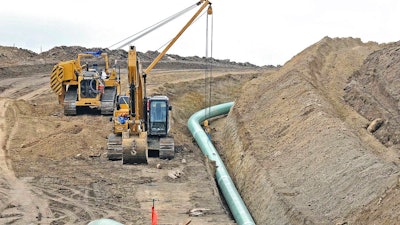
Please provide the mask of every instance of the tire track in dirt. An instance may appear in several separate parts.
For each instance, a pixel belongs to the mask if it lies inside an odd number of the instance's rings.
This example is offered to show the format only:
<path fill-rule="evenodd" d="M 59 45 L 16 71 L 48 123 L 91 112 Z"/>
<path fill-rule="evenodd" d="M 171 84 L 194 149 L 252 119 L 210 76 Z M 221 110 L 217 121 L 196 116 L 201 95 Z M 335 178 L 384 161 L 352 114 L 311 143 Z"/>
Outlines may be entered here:
<path fill-rule="evenodd" d="M 5 115 L 8 105 L 8 100 L 4 99 L 0 99 L 0 121 L 0 125 L 1 129 L 0 134 L 1 138 L 0 143 L 1 148 L 0 151 L 0 168 L 2 179 L 1 192 L 4 193 L 6 199 L 1 206 L 0 223 L 7 223 L 11 224 L 15 222 L 23 224 L 27 224 L 35 222 L 43 216 L 39 215 L 46 215 L 50 211 L 43 202 L 32 194 L 31 189 L 23 180 L 17 178 L 7 157 L 6 148 L 8 139 L 12 138 L 11 134 L 7 139 L 6 132 L 6 124 Z"/>
<path fill-rule="evenodd" d="M 69 188 L 63 185 L 52 188 L 53 184 L 46 184 L 43 186 L 38 186 L 29 178 L 26 183 L 25 181 L 17 178 L 12 170 L 11 162 L 8 162 L 8 167 L 13 175 L 12 184 L 17 184 L 17 187 L 10 185 L 10 189 L 18 190 L 17 195 L 26 200 L 26 205 L 31 208 L 22 208 L 20 213 L 11 214 L 15 217 L 15 215 L 20 217 L 15 219 L 18 223 L 25 224 L 25 220 L 27 222 L 39 221 L 45 224 L 61 224 L 76 223 L 83 220 L 89 221 L 94 220 L 97 216 L 94 211 L 89 209 L 95 209 L 96 205 L 85 204 L 80 200 L 75 200 L 73 196 L 84 196 L 79 190 Z M 21 126 L 21 122 L 17 113 L 14 108 L 11 108 L 13 114 L 14 124 L 12 124 L 12 128 L 9 132 L 8 140 L 11 140 L 16 136 L 19 131 L 24 130 Z M 28 100 L 34 98 L 47 90 L 47 87 L 42 87 L 18 98 L 18 100 Z M 63 190 L 68 190 L 68 192 L 72 193 L 71 196 L 66 195 L 61 192 Z M 7 150 L 8 142 L 7 141 L 5 145 Z M 27 143 L 31 145 L 35 143 Z"/>
<path fill-rule="evenodd" d="M 12 100 L 8 97 L 16 98 L 23 100 L 28 100 L 34 98 L 47 91 L 49 88 L 44 85 L 48 80 L 46 76 L 32 81 L 25 79 L 20 80 L 9 86 L 11 87 L 1 94 L 3 98 L 0 99 L 0 144 L 1 147 L 0 152 L 0 195 L 2 200 L 0 202 L 0 223 L 3 224 L 27 224 L 39 221 L 46 223 L 53 221 L 47 219 L 53 217 L 47 200 L 39 197 L 34 189 L 23 179 L 18 179 L 14 172 L 10 161 L 7 156 L 7 147 L 9 144 L 9 140 L 12 140 L 20 125 L 18 117 L 15 111 L 13 110 L 14 115 L 13 116 L 14 119 L 13 124 L 6 124 L 6 112 L 9 108 L 9 104 Z M 7 126 L 12 128 L 7 135 Z M 27 85 L 33 83 L 34 86 Z"/>
<path fill-rule="evenodd" d="M 34 98 L 47 91 L 51 91 L 47 84 L 49 81 L 47 75 L 42 75 L 38 77 L 36 75 L 34 79 L 27 79 L 26 77 L 22 78 L 12 78 L 3 80 L 2 83 L 7 84 L 3 92 L 0 92 L 0 97 L 8 98 L 17 99 L 17 98 L 26 100 Z"/>
<path fill-rule="evenodd" d="M 98 196 L 89 195 L 97 191 L 96 187 L 91 186 L 84 188 L 79 185 L 76 189 L 68 184 L 56 184 L 61 179 L 57 177 L 46 180 L 36 180 L 37 177 L 17 178 L 11 166 L 11 162 L 7 163 L 3 160 L 7 168 L 13 176 L 13 180 L 7 177 L 6 181 L 13 184 L 19 182 L 21 185 L 18 190 L 24 190 L 24 193 L 18 195 L 24 195 L 27 200 L 27 205 L 31 206 L 30 212 L 36 207 L 36 215 L 27 218 L 26 208 L 14 207 L 15 203 L 11 205 L 12 210 L 7 210 L 0 211 L 0 224 L 27 224 L 37 222 L 45 224 L 74 224 L 84 222 L 88 222 L 103 216 L 104 215 L 116 215 L 118 210 L 135 211 L 133 208 L 121 207 L 121 205 L 111 204 L 111 209 L 117 209 L 109 211 L 106 206 L 110 206 L 108 203 L 96 200 Z M 23 120 L 19 114 L 13 99 L 4 99 L 6 105 L 3 113 L 4 129 L 6 126 L 6 121 L 5 114 L 7 109 L 9 113 L 7 120 L 11 118 L 12 124 L 7 124 L 8 127 L 13 127 L 7 131 L 7 140 L 3 141 L 5 160 L 6 158 L 6 149 L 11 148 L 13 140 L 21 134 L 17 133 L 24 130 Z M 41 93 L 45 92 L 48 88 L 41 88 L 22 96 L 17 99 L 26 101 L 31 99 Z M 22 146 L 27 148 L 40 143 L 43 139 L 36 139 Z M 9 190 L 14 188 L 11 184 L 4 192 L 4 196 L 10 196 Z M 55 133 L 58 134 L 63 133 L 60 131 Z M 54 136 L 53 132 L 50 136 Z M 45 206 L 44 210 L 41 206 Z M 8 202 L 4 205 L 7 206 Z"/>
<path fill-rule="evenodd" d="M 88 221 L 95 219 L 96 215 L 94 211 L 90 210 L 91 205 L 87 204 L 83 204 L 83 201 L 76 200 L 68 195 L 64 195 L 58 192 L 62 190 L 68 189 L 64 186 L 61 186 L 53 188 L 48 186 L 44 187 L 40 187 L 34 185 L 35 189 L 34 193 L 39 197 L 47 201 L 51 207 L 52 211 L 56 214 L 54 219 L 51 221 L 61 221 L 61 220 L 75 223 L 79 221 L 83 218 L 87 218 Z M 69 190 L 74 193 L 80 194 L 79 191 L 70 189 Z"/>

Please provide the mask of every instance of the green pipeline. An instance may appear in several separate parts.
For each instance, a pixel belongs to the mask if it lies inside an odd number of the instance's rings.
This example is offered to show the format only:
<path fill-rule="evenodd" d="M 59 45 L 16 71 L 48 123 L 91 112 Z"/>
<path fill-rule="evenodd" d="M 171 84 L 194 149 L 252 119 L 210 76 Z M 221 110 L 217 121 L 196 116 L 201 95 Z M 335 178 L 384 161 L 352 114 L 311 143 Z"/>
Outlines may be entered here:
<path fill-rule="evenodd" d="M 113 220 L 109 219 L 100 219 L 93 221 L 88 224 L 89 225 L 123 225 L 123 224 Z"/>
<path fill-rule="evenodd" d="M 235 220 L 237 224 L 242 225 L 255 225 L 255 223 L 237 190 L 222 161 L 218 153 L 212 143 L 210 139 L 204 131 L 200 125 L 204 120 L 221 115 L 227 114 L 230 110 L 234 103 L 233 101 L 226 103 L 214 106 L 201 110 L 197 112 L 191 116 L 188 122 L 188 127 L 196 141 L 202 151 L 210 160 L 215 161 L 216 165 L 216 179 L 220 189 L 226 201 Z"/>

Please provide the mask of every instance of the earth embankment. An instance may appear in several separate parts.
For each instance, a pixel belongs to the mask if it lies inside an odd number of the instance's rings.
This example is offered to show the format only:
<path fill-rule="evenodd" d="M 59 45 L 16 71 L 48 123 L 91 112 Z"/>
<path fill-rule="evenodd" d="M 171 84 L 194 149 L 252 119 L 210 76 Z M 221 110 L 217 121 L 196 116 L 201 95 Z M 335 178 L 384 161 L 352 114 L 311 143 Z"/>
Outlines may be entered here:
<path fill-rule="evenodd" d="M 238 188 L 258 224 L 369 224 L 373 223 L 384 224 L 393 224 L 393 218 L 399 218 L 400 213 L 393 210 L 393 202 L 400 202 L 397 196 L 399 180 L 398 152 L 389 149 L 365 129 L 370 121 L 361 115 L 343 100 L 344 89 L 349 78 L 362 67 L 365 59 L 373 52 L 385 47 L 374 43 L 363 43 L 358 39 L 349 38 L 339 39 L 325 38 L 295 56 L 278 71 L 268 76 L 261 76 L 247 83 L 226 120 L 224 132 L 221 136 L 224 156 Z M 368 216 L 365 212 L 373 211 L 377 217 Z"/>

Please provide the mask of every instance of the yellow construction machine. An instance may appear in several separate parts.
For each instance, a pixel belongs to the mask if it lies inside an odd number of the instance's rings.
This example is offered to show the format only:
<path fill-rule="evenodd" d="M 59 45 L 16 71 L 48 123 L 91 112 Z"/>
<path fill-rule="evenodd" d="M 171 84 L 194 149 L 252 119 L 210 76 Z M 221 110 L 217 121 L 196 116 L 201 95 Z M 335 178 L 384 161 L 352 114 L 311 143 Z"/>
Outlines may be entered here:
<path fill-rule="evenodd" d="M 112 115 L 113 113 L 116 102 L 116 97 L 120 92 L 120 80 L 116 72 L 115 68 L 109 69 L 108 54 L 100 51 L 96 52 L 89 52 L 78 54 L 77 59 L 68 61 L 60 62 L 53 67 L 52 73 L 50 79 L 50 85 L 52 89 L 58 96 L 59 104 L 64 105 L 64 115 L 77 115 L 77 108 L 90 108 L 99 110 L 104 115 Z M 81 63 L 84 59 L 86 63 L 82 64 Z"/>
<path fill-rule="evenodd" d="M 168 135 L 170 127 L 169 123 L 170 117 L 169 111 L 171 110 L 168 97 L 164 96 L 158 96 L 146 97 L 145 83 L 146 75 L 140 72 L 141 64 L 137 56 L 136 48 L 131 45 L 128 55 L 128 74 L 129 90 L 127 95 L 119 96 L 113 118 L 113 131 L 108 138 L 108 158 L 111 160 L 122 160 L 124 164 L 147 163 L 148 156 L 157 156 L 164 159 L 172 159 L 174 156 L 174 139 Z"/>
<path fill-rule="evenodd" d="M 131 164 L 148 163 L 148 156 L 166 159 L 173 159 L 175 150 L 173 137 L 169 136 L 170 124 L 170 114 L 171 106 L 167 96 L 158 96 L 146 97 L 146 76 L 161 59 L 175 42 L 200 14 L 206 6 L 209 6 L 207 13 L 212 15 L 211 2 L 202 0 L 196 4 L 201 6 L 200 8 L 165 48 L 144 71 L 142 71 L 141 64 L 134 46 L 130 46 L 128 54 L 128 75 L 129 89 L 127 95 L 119 96 L 113 117 L 113 132 L 109 135 L 107 144 L 108 152 L 108 158 L 111 160 L 118 160 L 122 159 L 123 164 Z"/>

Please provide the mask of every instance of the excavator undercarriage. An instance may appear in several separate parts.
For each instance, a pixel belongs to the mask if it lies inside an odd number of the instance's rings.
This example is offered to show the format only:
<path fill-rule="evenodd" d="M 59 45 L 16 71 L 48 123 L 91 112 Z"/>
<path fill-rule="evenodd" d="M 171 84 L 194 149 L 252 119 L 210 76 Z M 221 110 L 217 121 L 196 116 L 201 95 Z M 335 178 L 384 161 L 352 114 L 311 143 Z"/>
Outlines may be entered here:
<path fill-rule="evenodd" d="M 105 87 L 104 92 L 102 95 L 99 108 L 102 115 L 112 115 L 114 109 L 116 96 L 117 96 L 117 88 L 113 87 Z M 83 106 L 77 106 L 78 92 L 77 87 L 70 87 L 66 93 L 64 99 L 63 103 L 64 107 L 64 115 L 68 115 L 70 116 L 77 115 L 77 107 L 85 107 L 85 105 Z"/>
<path fill-rule="evenodd" d="M 109 160 L 122 160 L 124 164 L 134 164 L 147 163 L 148 157 L 156 157 L 162 159 L 173 159 L 175 155 L 175 150 L 174 141 L 173 137 L 151 137 L 147 136 L 147 138 L 142 137 L 134 138 L 130 138 L 122 139 L 124 137 L 113 134 L 108 135 L 107 151 L 107 156 Z M 146 148 L 144 145 L 144 140 L 147 139 L 146 142 Z"/>

